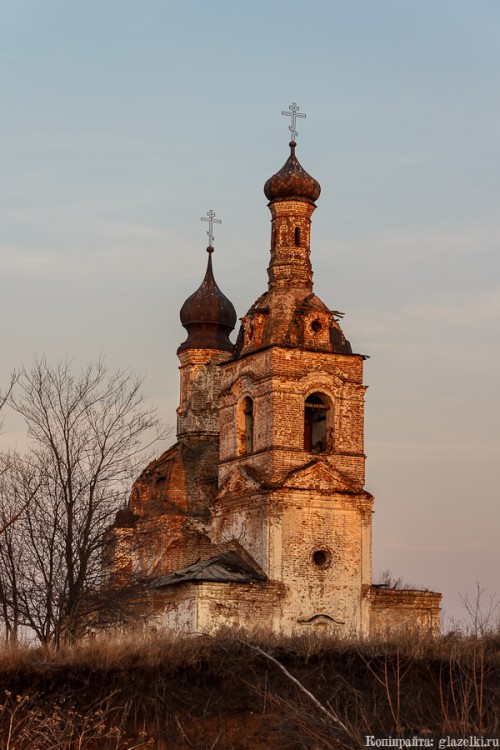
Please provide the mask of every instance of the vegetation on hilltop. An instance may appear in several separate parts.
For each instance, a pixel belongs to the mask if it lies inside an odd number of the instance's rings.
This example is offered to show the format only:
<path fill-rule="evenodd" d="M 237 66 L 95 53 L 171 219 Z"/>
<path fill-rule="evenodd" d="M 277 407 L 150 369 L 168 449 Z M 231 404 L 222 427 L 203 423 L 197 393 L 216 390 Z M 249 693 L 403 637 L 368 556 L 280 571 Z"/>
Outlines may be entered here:
<path fill-rule="evenodd" d="M 222 633 L 216 637 L 127 636 L 86 641 L 60 649 L 5 647 L 0 654 L 0 690 L 5 699 L 0 716 L 0 747 L 10 750 L 128 750 L 151 747 L 161 750 L 235 750 L 360 748 L 365 746 L 365 735 L 384 737 L 500 736 L 500 635 L 449 635 L 439 639 L 405 639 L 387 644 L 305 637 L 289 639 L 255 637 L 249 640 Z"/>

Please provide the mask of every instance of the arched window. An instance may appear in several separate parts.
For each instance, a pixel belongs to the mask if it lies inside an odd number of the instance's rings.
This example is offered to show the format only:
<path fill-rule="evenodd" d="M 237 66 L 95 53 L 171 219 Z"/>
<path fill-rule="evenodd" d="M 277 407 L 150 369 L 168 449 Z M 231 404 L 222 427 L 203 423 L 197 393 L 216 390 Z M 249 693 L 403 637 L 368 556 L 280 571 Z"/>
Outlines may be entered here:
<path fill-rule="evenodd" d="M 253 453 L 254 433 L 254 411 L 252 398 L 246 396 L 240 404 L 238 424 L 239 430 L 239 451 L 240 455 Z"/>
<path fill-rule="evenodd" d="M 244 401 L 245 407 L 244 411 L 245 417 L 245 452 L 248 454 L 253 453 L 254 431 L 254 422 L 253 401 L 250 397 L 246 397 Z"/>
<path fill-rule="evenodd" d="M 304 423 L 304 449 L 311 453 L 323 453 L 330 447 L 328 444 L 328 427 L 331 420 L 329 413 L 330 408 L 327 397 L 323 394 L 319 393 L 313 393 L 307 397 L 305 402 Z"/>
<path fill-rule="evenodd" d="M 300 246 L 300 229 L 299 227 L 295 227 L 294 239 L 295 245 L 296 247 Z"/>

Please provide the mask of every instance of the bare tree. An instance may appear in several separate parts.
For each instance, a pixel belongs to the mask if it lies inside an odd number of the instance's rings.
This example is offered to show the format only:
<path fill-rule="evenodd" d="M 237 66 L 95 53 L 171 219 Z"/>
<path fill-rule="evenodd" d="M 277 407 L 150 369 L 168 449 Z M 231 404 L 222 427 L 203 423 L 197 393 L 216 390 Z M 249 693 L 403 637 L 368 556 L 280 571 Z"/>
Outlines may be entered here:
<path fill-rule="evenodd" d="M 40 488 L 39 478 L 32 473 L 29 467 L 18 454 L 11 452 L 1 457 L 0 490 L 0 609 L 5 629 L 4 633 L 6 641 L 17 641 L 20 626 L 26 623 L 23 602 L 26 596 L 27 562 L 31 557 L 31 552 L 26 542 L 26 533 L 27 511 Z"/>
<path fill-rule="evenodd" d="M 14 372 L 11 376 L 10 384 L 5 392 L 0 392 L 0 412 L 8 400 L 10 396 L 18 377 L 17 373 Z M 3 426 L 3 417 L 0 421 L 0 430 Z"/>
<path fill-rule="evenodd" d="M 2 547 L 0 580 L 16 569 L 16 617 L 34 630 L 42 641 L 74 638 L 78 632 L 87 595 L 98 587 L 101 576 L 101 558 L 106 529 L 112 521 L 116 510 L 124 503 L 132 480 L 145 460 L 144 451 L 161 437 L 156 412 L 146 408 L 140 391 L 141 381 L 127 372 L 110 373 L 101 361 L 90 365 L 75 376 L 68 360 L 52 367 L 43 358 L 34 362 L 32 369 L 21 369 L 17 386 L 18 393 L 9 398 L 10 405 L 24 417 L 31 442 L 30 452 L 22 459 L 11 462 L 8 478 L 9 488 L 4 490 L 11 496 L 23 497 L 27 510 L 10 529 L 12 540 L 20 536 L 13 548 L 23 550 L 22 559 L 10 560 L 7 539 Z M 11 589 L 11 611 L 14 612 Z"/>
<path fill-rule="evenodd" d="M 0 524 L 0 535 L 4 532 L 6 528 L 16 521 L 19 515 L 19 509 L 15 508 L 12 509 L 12 514 L 10 517 L 5 515 L 1 507 L 0 512 L 1 517 Z M 11 376 L 11 380 L 9 386 L 5 392 L 0 392 L 0 413 L 10 397 L 10 396 L 18 377 L 15 371 Z M 0 454 L 0 478 L 8 468 L 10 459 Z M 0 432 L 3 427 L 3 415 L 0 419 Z"/>

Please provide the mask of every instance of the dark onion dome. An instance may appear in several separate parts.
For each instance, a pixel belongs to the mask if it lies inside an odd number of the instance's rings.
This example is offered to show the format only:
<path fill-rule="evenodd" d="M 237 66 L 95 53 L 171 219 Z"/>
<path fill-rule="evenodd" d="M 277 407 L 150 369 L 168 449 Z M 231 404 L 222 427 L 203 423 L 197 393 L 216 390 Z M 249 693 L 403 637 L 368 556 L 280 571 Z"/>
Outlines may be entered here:
<path fill-rule="evenodd" d="M 291 153 L 287 161 L 279 171 L 266 181 L 264 188 L 265 194 L 269 201 L 294 200 L 304 201 L 310 203 L 314 203 L 320 195 L 321 188 L 318 182 L 305 171 L 295 156 L 295 151 L 296 143 L 292 140 L 290 143 Z"/>
<path fill-rule="evenodd" d="M 235 308 L 228 298 L 221 291 L 214 280 L 212 265 L 212 257 L 213 247 L 208 247 L 209 256 L 206 274 L 201 285 L 184 303 L 180 312 L 181 322 L 188 332 L 188 338 L 179 346 L 179 351 L 187 349 L 214 349 L 233 352 L 233 345 L 229 339 L 229 335 L 235 326 L 237 318 Z"/>

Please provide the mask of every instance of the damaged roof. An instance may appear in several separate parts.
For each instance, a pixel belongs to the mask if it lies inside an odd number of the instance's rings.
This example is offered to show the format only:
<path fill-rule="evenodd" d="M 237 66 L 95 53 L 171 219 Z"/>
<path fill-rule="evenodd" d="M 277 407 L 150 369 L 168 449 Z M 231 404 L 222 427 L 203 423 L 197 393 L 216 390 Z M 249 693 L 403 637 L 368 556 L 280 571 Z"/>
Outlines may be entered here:
<path fill-rule="evenodd" d="M 266 576 L 257 566 L 253 567 L 236 552 L 231 551 L 212 558 L 198 562 L 167 575 L 156 578 L 149 584 L 153 588 L 161 588 L 187 582 L 232 582 L 247 583 L 267 580 Z"/>

